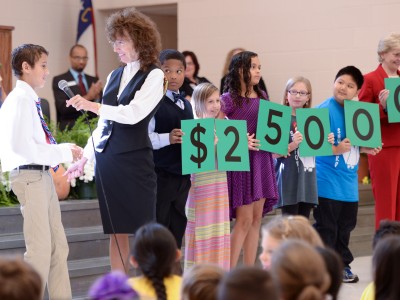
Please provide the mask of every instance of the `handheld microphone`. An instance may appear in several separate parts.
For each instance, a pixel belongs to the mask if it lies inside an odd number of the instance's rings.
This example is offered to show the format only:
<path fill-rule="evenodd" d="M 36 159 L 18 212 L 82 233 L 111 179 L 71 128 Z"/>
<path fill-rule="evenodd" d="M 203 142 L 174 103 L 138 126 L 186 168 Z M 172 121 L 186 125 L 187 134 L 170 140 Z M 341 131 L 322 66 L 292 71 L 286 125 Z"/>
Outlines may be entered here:
<path fill-rule="evenodd" d="M 58 85 L 59 89 L 60 89 L 67 95 L 69 99 L 75 96 L 74 94 L 68 85 L 67 81 L 65 80 L 60 80 L 58 83 Z"/>

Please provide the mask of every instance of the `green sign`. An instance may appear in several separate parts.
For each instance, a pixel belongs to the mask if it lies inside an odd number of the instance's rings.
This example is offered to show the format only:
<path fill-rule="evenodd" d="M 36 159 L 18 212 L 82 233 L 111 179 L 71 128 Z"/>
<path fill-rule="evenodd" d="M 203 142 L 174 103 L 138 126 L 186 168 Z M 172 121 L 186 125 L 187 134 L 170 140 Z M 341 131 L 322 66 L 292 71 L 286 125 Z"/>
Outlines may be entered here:
<path fill-rule="evenodd" d="M 349 100 L 344 100 L 346 135 L 353 146 L 361 146 L 374 148 L 382 146 L 380 124 L 379 105 L 375 103 L 369 103 Z"/>
<path fill-rule="evenodd" d="M 206 119 L 182 120 L 181 123 L 181 128 L 184 134 L 182 137 L 182 174 L 189 174 L 215 170 L 214 131 L 214 118 L 208 118 Z"/>
<path fill-rule="evenodd" d="M 247 125 L 245 120 L 228 120 L 218 119 L 215 120 L 216 134 L 218 139 L 217 148 L 217 154 L 218 170 L 241 171 L 250 171 L 249 158 L 249 153 L 247 135 Z"/>
<path fill-rule="evenodd" d="M 299 145 L 300 157 L 315 156 L 321 156 L 332 155 L 332 145 L 328 141 L 328 135 L 330 132 L 329 109 L 325 108 L 301 108 L 296 110 L 297 129 L 303 136 L 303 141 Z"/>
<path fill-rule="evenodd" d="M 389 95 L 387 99 L 387 105 L 388 119 L 390 123 L 393 123 L 400 122 L 400 78 L 385 78 L 385 89 L 389 90 Z"/>
<path fill-rule="evenodd" d="M 288 146 L 290 127 L 291 114 L 292 110 L 289 106 L 282 105 L 261 99 L 260 101 L 258 117 L 257 130 L 256 138 L 260 141 L 260 149 L 262 150 L 280 154 L 287 155 L 288 151 Z"/>

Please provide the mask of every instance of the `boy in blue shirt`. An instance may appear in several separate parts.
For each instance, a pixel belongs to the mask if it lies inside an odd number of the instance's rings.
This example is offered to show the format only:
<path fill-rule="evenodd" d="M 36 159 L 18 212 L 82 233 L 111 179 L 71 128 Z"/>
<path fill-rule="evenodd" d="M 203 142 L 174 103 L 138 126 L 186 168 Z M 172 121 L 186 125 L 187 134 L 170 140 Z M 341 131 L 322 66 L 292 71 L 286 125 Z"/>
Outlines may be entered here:
<path fill-rule="evenodd" d="M 336 250 L 341 257 L 345 267 L 343 273 L 343 282 L 356 282 L 359 280 L 358 276 L 352 273 L 350 268 L 350 264 L 353 260 L 353 256 L 349 248 L 350 233 L 356 226 L 358 206 L 358 175 L 357 175 L 359 156 L 360 151 L 374 155 L 380 152 L 381 148 L 369 148 L 352 146 L 350 140 L 346 137 L 346 133 L 344 113 L 344 99 L 350 100 L 357 96 L 362 86 L 364 80 L 362 74 L 359 69 L 353 66 L 348 66 L 340 69 L 335 78 L 333 90 L 333 96 L 319 105 L 318 108 L 329 108 L 329 113 L 331 130 L 334 134 L 333 156 L 320 156 L 316 157 L 317 183 L 319 205 L 314 211 L 314 217 L 316 221 L 314 226 L 320 235 L 326 246 L 330 247 Z"/>
<path fill-rule="evenodd" d="M 190 175 L 182 175 L 182 164 L 181 145 L 182 141 L 181 120 L 193 119 L 193 113 L 191 103 L 185 99 L 183 94 L 179 91 L 184 81 L 184 76 L 186 65 L 184 55 L 177 50 L 169 49 L 161 51 L 160 56 L 161 69 L 163 70 L 168 83 L 166 94 L 161 101 L 161 105 L 149 125 L 149 136 L 153 146 L 153 151 L 155 166 L 155 170 L 157 174 L 157 193 L 156 216 L 157 222 L 162 224 L 170 230 L 174 236 L 177 242 L 178 248 L 182 247 L 182 240 L 186 229 L 187 219 L 185 212 L 185 208 L 188 195 L 191 186 Z"/>

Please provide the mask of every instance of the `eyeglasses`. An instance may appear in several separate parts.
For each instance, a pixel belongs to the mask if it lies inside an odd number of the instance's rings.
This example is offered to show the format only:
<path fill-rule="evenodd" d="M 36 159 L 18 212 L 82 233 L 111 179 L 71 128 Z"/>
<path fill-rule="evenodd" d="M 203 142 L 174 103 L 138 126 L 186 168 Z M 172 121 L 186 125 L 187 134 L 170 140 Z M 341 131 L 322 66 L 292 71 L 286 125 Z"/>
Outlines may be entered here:
<path fill-rule="evenodd" d="M 305 91 L 289 90 L 288 93 L 289 93 L 293 96 L 296 96 L 297 94 L 302 97 L 304 97 L 310 94 L 311 93 L 309 93 Z"/>
<path fill-rule="evenodd" d="M 82 61 L 87 61 L 88 59 L 88 57 L 73 56 L 72 59 Z"/>
<path fill-rule="evenodd" d="M 114 41 L 110 41 L 110 45 L 114 48 L 115 47 L 119 48 L 124 46 L 129 42 L 125 40 L 116 40 Z"/>

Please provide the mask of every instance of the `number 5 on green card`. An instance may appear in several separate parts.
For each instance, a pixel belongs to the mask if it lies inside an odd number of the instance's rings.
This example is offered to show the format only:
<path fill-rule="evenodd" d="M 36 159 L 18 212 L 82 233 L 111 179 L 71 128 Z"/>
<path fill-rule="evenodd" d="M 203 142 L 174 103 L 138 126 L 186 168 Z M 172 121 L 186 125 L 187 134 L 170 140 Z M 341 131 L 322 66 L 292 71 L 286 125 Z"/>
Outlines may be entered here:
<path fill-rule="evenodd" d="M 264 100 L 260 100 L 258 117 L 256 138 L 260 141 L 260 150 L 267 151 L 284 155 L 287 155 L 288 151 L 289 134 L 290 128 L 291 113 L 292 109 L 289 107 Z"/>
<path fill-rule="evenodd" d="M 216 128 L 216 134 L 218 139 L 217 148 L 217 154 L 218 170 L 233 171 L 250 171 L 249 160 L 249 153 L 247 137 L 247 128 L 246 121 L 242 120 L 226 120 L 218 119 L 215 120 Z"/>
<path fill-rule="evenodd" d="M 209 118 L 207 119 L 183 120 L 181 122 L 181 128 L 184 134 L 182 137 L 182 174 L 189 174 L 215 170 L 214 138 L 215 137 L 214 130 L 214 119 Z"/>

